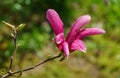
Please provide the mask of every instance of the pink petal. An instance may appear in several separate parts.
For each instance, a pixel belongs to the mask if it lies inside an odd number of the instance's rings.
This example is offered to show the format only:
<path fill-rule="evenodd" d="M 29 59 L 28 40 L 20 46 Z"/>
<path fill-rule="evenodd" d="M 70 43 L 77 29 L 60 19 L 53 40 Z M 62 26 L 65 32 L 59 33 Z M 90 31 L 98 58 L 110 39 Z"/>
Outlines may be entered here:
<path fill-rule="evenodd" d="M 88 28 L 81 30 L 78 35 L 77 38 L 82 39 L 87 36 L 95 35 L 100 34 L 104 34 L 105 32 L 103 29 L 99 28 Z"/>
<path fill-rule="evenodd" d="M 91 18 L 89 15 L 85 15 L 80 17 L 79 17 L 74 24 L 73 24 L 71 29 L 68 35 L 66 40 L 68 43 L 69 44 L 70 44 L 74 41 L 76 36 L 80 30 L 80 28 L 82 28 L 85 24 L 90 23 L 88 22 L 92 19 Z"/>
<path fill-rule="evenodd" d="M 48 9 L 47 13 L 46 14 L 47 19 L 51 25 L 51 26 L 54 31 L 56 35 L 60 33 L 64 32 L 63 25 L 63 23 L 56 11 L 52 9 Z"/>
<path fill-rule="evenodd" d="M 84 52 L 86 52 L 86 47 L 83 41 L 78 39 L 77 39 L 71 44 L 70 49 L 71 51 L 78 50 Z"/>
<path fill-rule="evenodd" d="M 64 40 L 64 33 L 59 33 L 61 34 L 56 35 L 54 39 L 56 43 L 57 44 L 61 44 Z"/>
<path fill-rule="evenodd" d="M 69 47 L 67 42 L 63 42 L 62 44 L 63 48 L 63 51 L 66 57 L 70 56 L 69 55 Z"/>

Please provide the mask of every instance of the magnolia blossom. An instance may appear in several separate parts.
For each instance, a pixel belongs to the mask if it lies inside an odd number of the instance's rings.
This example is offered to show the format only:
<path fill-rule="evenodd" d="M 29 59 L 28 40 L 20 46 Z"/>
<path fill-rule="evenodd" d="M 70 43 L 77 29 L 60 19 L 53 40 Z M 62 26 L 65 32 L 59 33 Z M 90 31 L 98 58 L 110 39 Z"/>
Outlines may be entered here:
<path fill-rule="evenodd" d="M 68 33 L 66 40 L 64 37 L 64 30 L 63 25 L 64 25 L 60 17 L 56 11 L 52 9 L 48 9 L 47 13 L 46 14 L 47 19 L 49 22 L 55 34 L 55 35 L 54 39 L 57 46 L 61 52 L 63 52 L 66 57 L 68 57 L 70 53 L 74 51 L 74 50 L 78 50 L 82 52 L 86 52 L 86 46 L 84 42 L 83 41 L 84 38 L 88 36 L 99 34 L 103 34 L 106 32 L 102 29 L 98 28 L 88 28 L 82 29 L 82 27 L 86 25 L 91 19 L 92 18 L 88 15 L 84 15 L 78 18 L 73 24 L 70 30 L 69 35 Z"/>

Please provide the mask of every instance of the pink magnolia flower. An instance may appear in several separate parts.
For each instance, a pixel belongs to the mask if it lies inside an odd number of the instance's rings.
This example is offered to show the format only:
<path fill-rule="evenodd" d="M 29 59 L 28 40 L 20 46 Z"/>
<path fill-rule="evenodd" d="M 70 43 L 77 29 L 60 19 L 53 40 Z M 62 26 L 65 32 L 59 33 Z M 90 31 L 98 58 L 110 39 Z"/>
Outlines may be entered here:
<path fill-rule="evenodd" d="M 51 9 L 48 9 L 47 13 L 46 14 L 47 19 L 51 25 L 51 26 L 53 30 L 56 35 L 54 39 L 57 46 L 61 52 L 63 52 L 66 57 L 68 57 L 70 53 L 74 51 L 74 50 L 78 50 L 82 52 L 86 52 L 86 47 L 84 42 L 83 41 L 84 38 L 88 36 L 99 34 L 103 34 L 106 32 L 102 29 L 98 28 L 90 28 L 80 29 L 87 24 L 91 19 L 92 18 L 88 15 L 84 15 L 78 18 L 72 26 L 72 28 L 71 28 L 69 33 L 66 39 L 64 37 L 64 32 L 63 23 L 61 19 L 55 10 Z"/>

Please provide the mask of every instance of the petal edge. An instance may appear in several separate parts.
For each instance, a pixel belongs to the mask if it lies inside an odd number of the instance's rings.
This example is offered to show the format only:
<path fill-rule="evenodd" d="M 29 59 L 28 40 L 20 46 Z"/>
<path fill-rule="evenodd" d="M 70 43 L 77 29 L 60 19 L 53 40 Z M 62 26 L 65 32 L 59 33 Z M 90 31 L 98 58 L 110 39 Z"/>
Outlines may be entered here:
<path fill-rule="evenodd" d="M 59 33 L 61 34 L 56 35 L 54 39 L 57 45 L 62 43 L 64 40 L 64 33 Z"/>
<path fill-rule="evenodd" d="M 60 33 L 64 32 L 63 25 L 63 23 L 60 17 L 56 11 L 52 9 L 48 9 L 46 15 L 47 20 L 48 20 L 51 25 L 52 29 L 53 29 L 56 35 Z"/>
<path fill-rule="evenodd" d="M 86 24 L 90 22 L 91 18 L 89 15 L 84 15 L 80 17 L 79 17 L 72 26 L 72 28 L 71 28 L 66 40 L 68 43 L 69 44 L 70 44 L 74 41 L 77 34 L 79 33 L 80 29 L 81 28 Z"/>
<path fill-rule="evenodd" d="M 70 49 L 71 51 L 78 50 L 84 52 L 86 52 L 86 46 L 84 42 L 81 40 L 77 39 L 71 44 Z"/>
<path fill-rule="evenodd" d="M 83 39 L 85 37 L 94 35 L 103 34 L 106 32 L 102 29 L 100 28 L 87 28 L 82 30 L 81 30 L 78 35 L 77 38 L 78 39 Z"/>
<path fill-rule="evenodd" d="M 67 42 L 63 42 L 62 47 L 63 45 L 63 51 L 66 57 L 68 58 L 70 52 L 69 51 L 69 47 Z"/>

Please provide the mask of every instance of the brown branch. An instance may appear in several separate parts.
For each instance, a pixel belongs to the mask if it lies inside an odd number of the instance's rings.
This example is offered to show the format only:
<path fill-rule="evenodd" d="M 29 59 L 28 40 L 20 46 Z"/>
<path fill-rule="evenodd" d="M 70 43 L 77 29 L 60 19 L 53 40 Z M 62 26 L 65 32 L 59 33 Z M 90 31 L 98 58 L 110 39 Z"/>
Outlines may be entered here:
<path fill-rule="evenodd" d="M 1 78 L 6 78 L 10 76 L 16 76 L 14 75 L 19 74 L 19 76 L 21 76 L 23 72 L 28 71 L 34 69 L 43 64 L 58 58 L 62 56 L 62 53 L 59 54 L 59 55 L 49 58 L 48 58 L 45 60 L 33 66 L 27 68 L 21 69 L 23 70 L 12 71 L 14 58 L 18 48 L 17 39 L 17 31 L 23 27 L 23 25 L 18 26 L 20 27 L 15 28 L 15 26 L 3 21 L 3 23 L 4 23 L 8 26 L 13 29 L 13 33 L 10 35 L 12 36 L 15 48 L 13 53 L 10 59 L 10 65 L 7 73 L 1 76 Z M 64 56 L 63 55 L 63 57 L 64 57 Z"/>
<path fill-rule="evenodd" d="M 13 72 L 9 72 L 1 77 L 2 78 L 6 78 L 10 76 L 12 76 L 18 73 L 20 73 L 20 76 L 23 72 L 27 71 L 37 68 L 37 67 L 42 65 L 43 64 L 58 58 L 62 56 L 61 52 L 59 55 L 49 58 L 48 58 L 45 60 L 31 67 L 30 67 L 20 70 Z"/>
<path fill-rule="evenodd" d="M 13 53 L 10 59 L 10 60 L 9 73 L 12 71 L 13 62 L 15 55 L 17 51 L 18 46 L 17 43 L 17 39 L 16 41 L 17 37 L 17 33 L 15 29 L 13 32 L 15 32 L 10 36 L 12 36 L 15 48 Z"/>

